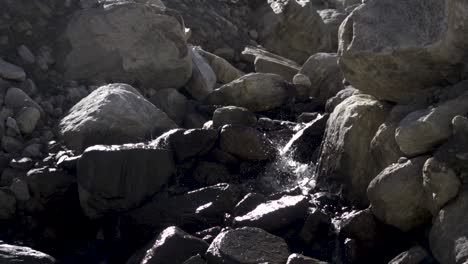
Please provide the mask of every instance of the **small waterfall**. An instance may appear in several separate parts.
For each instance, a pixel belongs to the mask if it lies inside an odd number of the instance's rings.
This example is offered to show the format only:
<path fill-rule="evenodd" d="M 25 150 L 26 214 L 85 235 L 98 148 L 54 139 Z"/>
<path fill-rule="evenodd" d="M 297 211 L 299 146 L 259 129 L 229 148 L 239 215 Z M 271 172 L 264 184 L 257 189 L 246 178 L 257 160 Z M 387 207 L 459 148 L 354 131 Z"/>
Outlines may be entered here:
<path fill-rule="evenodd" d="M 316 164 L 312 163 L 303 163 L 295 160 L 291 151 L 287 151 L 291 148 L 291 143 L 299 137 L 302 133 L 297 133 L 308 125 L 298 124 L 294 129 L 294 134 L 288 141 L 279 139 L 274 140 L 274 143 L 277 148 L 279 154 L 275 160 L 266 165 L 264 172 L 258 177 L 261 186 L 273 192 L 279 192 L 288 190 L 299 187 L 302 191 L 305 194 L 315 187 L 314 173 Z"/>

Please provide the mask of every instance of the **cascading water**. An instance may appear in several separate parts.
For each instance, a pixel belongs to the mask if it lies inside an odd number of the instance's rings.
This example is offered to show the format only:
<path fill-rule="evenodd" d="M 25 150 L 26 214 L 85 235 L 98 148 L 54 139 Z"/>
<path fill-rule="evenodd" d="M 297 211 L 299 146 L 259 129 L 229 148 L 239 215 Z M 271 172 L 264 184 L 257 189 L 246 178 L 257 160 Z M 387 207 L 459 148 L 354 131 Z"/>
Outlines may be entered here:
<path fill-rule="evenodd" d="M 305 194 L 315 187 L 315 170 L 316 164 L 312 162 L 306 163 L 297 160 L 294 156 L 294 150 L 292 146 L 293 142 L 302 135 L 301 133 L 309 124 L 306 125 L 302 124 L 298 124 L 293 129 L 294 135 L 288 140 L 277 138 L 272 140 L 277 149 L 279 154 L 275 160 L 266 165 L 265 169 L 258 179 L 261 185 L 274 192 L 278 192 L 285 191 L 299 187 L 304 195 Z"/>

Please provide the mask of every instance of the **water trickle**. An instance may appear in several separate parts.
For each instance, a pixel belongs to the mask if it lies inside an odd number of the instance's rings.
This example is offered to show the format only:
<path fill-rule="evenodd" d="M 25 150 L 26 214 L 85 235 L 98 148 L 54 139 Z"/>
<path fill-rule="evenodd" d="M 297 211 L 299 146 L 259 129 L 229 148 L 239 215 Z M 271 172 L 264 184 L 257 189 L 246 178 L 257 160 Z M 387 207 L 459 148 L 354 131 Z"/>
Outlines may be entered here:
<path fill-rule="evenodd" d="M 303 163 L 294 159 L 293 152 L 289 151 L 291 144 L 298 136 L 298 132 L 304 128 L 305 124 L 298 124 L 294 129 L 295 134 L 288 140 L 275 139 L 274 142 L 279 154 L 275 160 L 266 165 L 264 172 L 258 177 L 259 182 L 262 187 L 274 192 L 279 192 L 289 190 L 300 186 L 301 191 L 305 194 L 315 187 L 314 173 L 316 164 L 312 163 Z"/>

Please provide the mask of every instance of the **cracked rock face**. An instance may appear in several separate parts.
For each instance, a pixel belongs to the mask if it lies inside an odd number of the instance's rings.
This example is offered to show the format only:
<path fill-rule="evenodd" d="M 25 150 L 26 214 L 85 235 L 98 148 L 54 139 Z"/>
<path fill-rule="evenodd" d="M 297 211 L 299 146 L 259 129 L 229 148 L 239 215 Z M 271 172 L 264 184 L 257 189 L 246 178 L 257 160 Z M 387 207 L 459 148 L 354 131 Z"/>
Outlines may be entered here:
<path fill-rule="evenodd" d="M 423 0 L 397 1 L 386 0 L 382 1 L 368 1 L 354 10 L 341 26 L 339 47 L 340 65 L 347 80 L 355 87 L 380 99 L 396 102 L 408 102 L 416 96 L 418 92 L 435 85 L 459 81 L 464 75 L 462 63 L 467 51 L 459 48 L 466 45 L 467 24 L 468 20 L 460 14 L 468 10 L 468 3 L 458 0 Z"/>

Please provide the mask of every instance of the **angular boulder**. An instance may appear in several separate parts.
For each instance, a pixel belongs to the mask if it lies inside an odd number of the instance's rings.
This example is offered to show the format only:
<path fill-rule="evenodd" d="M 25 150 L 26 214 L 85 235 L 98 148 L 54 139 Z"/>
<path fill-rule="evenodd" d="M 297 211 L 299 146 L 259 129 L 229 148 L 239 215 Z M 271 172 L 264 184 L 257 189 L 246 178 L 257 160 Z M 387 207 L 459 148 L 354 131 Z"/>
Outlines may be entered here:
<path fill-rule="evenodd" d="M 258 112 L 270 110 L 281 106 L 286 103 L 291 93 L 288 89 L 286 81 L 280 76 L 275 74 L 257 73 L 251 73 L 222 86 L 211 93 L 205 100 L 208 104 L 230 106 L 228 105 L 244 107 L 254 112 Z"/>
<path fill-rule="evenodd" d="M 275 264 L 283 264 L 287 261 L 289 254 L 288 246 L 282 238 L 275 236 L 259 228 L 246 227 L 242 228 L 224 231 L 217 236 L 210 246 L 206 254 L 206 258 L 210 264 L 236 263 L 237 264 L 264 263 Z"/>
<path fill-rule="evenodd" d="M 308 200 L 305 196 L 299 195 L 301 196 L 284 196 L 277 200 L 270 201 L 260 204 L 251 211 L 244 215 L 235 217 L 233 222 L 234 226 L 242 227 L 243 226 L 257 227 L 267 231 L 273 231 L 287 227 L 296 221 L 301 220 L 305 220 L 307 214 L 308 204 Z"/>
<path fill-rule="evenodd" d="M 462 79 L 465 74 L 462 65 L 466 56 L 468 18 L 462 14 L 468 10 L 468 3 L 461 0 L 420 0 L 404 1 L 384 0 L 382 1 L 367 1 L 358 7 L 345 19 L 340 29 L 340 45 L 339 49 L 340 65 L 347 80 L 356 88 L 379 99 L 397 102 L 409 102 L 416 97 L 420 96 L 424 89 L 451 81 L 455 82 Z"/>
<path fill-rule="evenodd" d="M 68 79 L 108 82 L 138 83 L 145 87 L 158 89 L 167 88 L 178 88 L 186 84 L 192 73 L 191 60 L 187 47 L 183 19 L 174 12 L 161 6 L 130 2 L 123 2 L 118 4 L 101 5 L 76 11 L 69 20 L 63 35 L 63 43 L 59 49 L 61 56 L 58 65 Z"/>
<path fill-rule="evenodd" d="M 86 149 L 79 161 L 77 169 L 79 193 L 81 205 L 86 215 L 92 218 L 100 217 L 108 213 L 125 211 L 137 207 L 144 201 L 159 191 L 169 180 L 175 170 L 171 151 L 160 149 L 144 144 L 129 144 L 127 145 L 121 145 L 105 146 L 99 145 Z"/>
<path fill-rule="evenodd" d="M 1 243 L 0 246 L 0 263 L 13 263 L 36 264 L 53 264 L 57 261 L 51 256 L 28 247 L 12 245 Z"/>
<path fill-rule="evenodd" d="M 139 142 L 154 138 L 171 129 L 178 127 L 166 114 L 157 108 L 143 97 L 139 92 L 129 85 L 123 84 L 110 84 L 99 88 L 71 108 L 66 116 L 62 118 L 59 124 L 59 132 L 66 145 L 71 149 L 78 151 L 83 151 L 86 147 L 98 144 L 118 144 Z"/>
<path fill-rule="evenodd" d="M 369 185 L 367 192 L 372 211 L 377 218 L 388 225 L 394 226 L 405 232 L 413 229 L 429 222 L 431 218 L 431 213 L 427 205 L 427 196 L 423 187 L 422 169 L 428 157 L 423 156 L 409 160 L 403 163 L 396 163 L 391 165 L 382 171 Z"/>
<path fill-rule="evenodd" d="M 146 246 L 133 255 L 125 264 L 183 264 L 186 259 L 198 254 L 204 254 L 209 246 L 206 242 L 189 234 L 177 227 L 172 226 L 165 229 L 152 241 Z"/>
<path fill-rule="evenodd" d="M 200 101 L 202 100 L 213 91 L 217 81 L 217 77 L 215 73 L 208 62 L 204 59 L 194 47 L 189 46 L 189 51 L 192 61 L 192 74 L 191 78 L 186 87 L 187 92 L 195 99 Z"/>
<path fill-rule="evenodd" d="M 377 174 L 377 164 L 369 150 L 371 141 L 380 125 L 384 122 L 388 113 L 388 107 L 371 96 L 365 95 L 354 95 L 345 100 L 335 108 L 329 119 L 325 133 L 325 137 L 317 169 L 317 183 L 325 188 L 339 188 L 343 187 L 343 196 L 348 202 L 356 204 L 361 207 L 366 207 L 368 203 L 366 192 L 368 186 L 370 182 Z"/>

